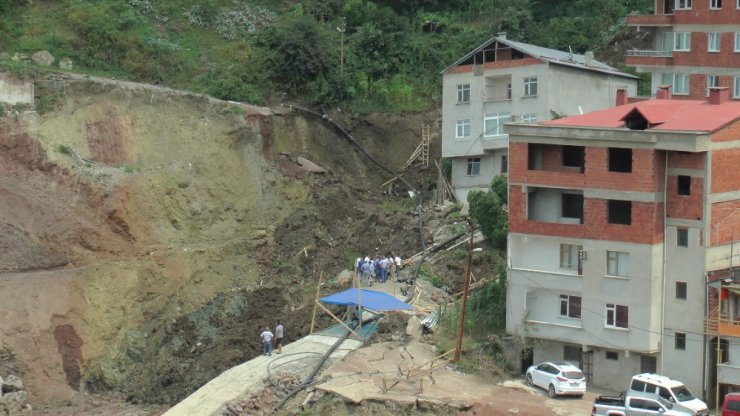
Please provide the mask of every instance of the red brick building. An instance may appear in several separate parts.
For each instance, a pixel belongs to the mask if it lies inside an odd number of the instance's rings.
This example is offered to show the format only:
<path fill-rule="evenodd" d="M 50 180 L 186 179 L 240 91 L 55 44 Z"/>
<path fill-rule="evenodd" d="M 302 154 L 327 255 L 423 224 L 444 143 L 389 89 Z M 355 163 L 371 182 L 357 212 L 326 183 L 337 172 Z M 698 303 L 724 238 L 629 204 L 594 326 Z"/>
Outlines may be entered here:
<path fill-rule="evenodd" d="M 643 372 L 658 372 L 684 381 L 696 396 L 711 398 L 717 370 L 723 390 L 740 389 L 740 278 L 733 280 L 732 266 L 740 266 L 740 102 L 731 100 L 727 88 L 712 88 L 710 100 L 673 100 L 666 89 L 657 94 L 661 98 L 628 104 L 624 93 L 617 96 L 622 105 L 578 116 L 532 124 L 507 125 L 510 143 L 508 292 L 507 331 L 534 340 L 533 360 L 578 360 L 592 384 L 617 391 L 625 389 L 632 375 Z M 721 314 L 728 325 L 721 338 L 736 337 L 722 348 L 725 353 L 719 366 L 710 351 L 714 333 L 706 334 L 707 311 Z M 724 288 L 723 303 L 718 304 L 713 286 Z M 707 301 L 707 294 L 714 294 L 714 300 Z"/>
<path fill-rule="evenodd" d="M 641 32 L 647 32 L 652 45 L 649 50 L 628 50 L 626 58 L 627 65 L 634 66 L 640 72 L 650 72 L 652 77 L 651 91 L 656 91 L 659 85 L 672 85 L 674 99 L 706 99 L 709 87 L 727 87 L 730 91 L 731 99 L 740 99 L 740 0 L 655 0 L 654 15 L 627 15 L 627 25 Z"/>

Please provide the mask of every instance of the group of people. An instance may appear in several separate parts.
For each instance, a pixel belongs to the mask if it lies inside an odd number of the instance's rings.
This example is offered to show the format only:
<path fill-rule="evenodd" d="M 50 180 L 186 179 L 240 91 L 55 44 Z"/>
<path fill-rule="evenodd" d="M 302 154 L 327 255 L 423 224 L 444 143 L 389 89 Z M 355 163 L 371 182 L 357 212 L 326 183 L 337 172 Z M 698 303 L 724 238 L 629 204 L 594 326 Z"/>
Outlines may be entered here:
<path fill-rule="evenodd" d="M 362 285 L 372 286 L 373 281 L 384 283 L 390 278 L 394 278 L 398 280 L 401 268 L 401 258 L 390 252 L 388 256 L 382 255 L 377 255 L 373 261 L 370 256 L 358 257 L 356 264 L 356 274 Z"/>
<path fill-rule="evenodd" d="M 266 326 L 263 331 L 260 335 L 263 345 L 263 356 L 271 356 L 272 354 L 273 346 L 272 341 L 274 336 L 275 340 L 275 346 L 277 349 L 277 354 L 281 354 L 284 335 L 284 327 L 282 321 L 278 319 L 277 324 L 274 335 L 271 331 L 270 328 Z"/>

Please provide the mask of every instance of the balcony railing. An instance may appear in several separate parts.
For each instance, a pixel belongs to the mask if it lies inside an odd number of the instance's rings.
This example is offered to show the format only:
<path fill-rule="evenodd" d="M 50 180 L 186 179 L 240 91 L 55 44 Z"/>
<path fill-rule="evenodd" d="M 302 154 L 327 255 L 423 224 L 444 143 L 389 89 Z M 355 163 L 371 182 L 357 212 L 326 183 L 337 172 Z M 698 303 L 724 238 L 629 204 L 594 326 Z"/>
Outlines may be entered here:
<path fill-rule="evenodd" d="M 642 50 L 627 50 L 627 56 L 644 57 L 672 57 L 672 51 L 664 51 Z"/>
<path fill-rule="evenodd" d="M 707 334 L 714 335 L 740 337 L 740 320 L 732 319 L 728 316 L 719 314 L 719 310 L 716 306 L 705 319 L 705 330 Z"/>
<path fill-rule="evenodd" d="M 507 96 L 484 96 L 483 101 L 484 102 L 500 102 L 511 101 L 511 97 Z"/>

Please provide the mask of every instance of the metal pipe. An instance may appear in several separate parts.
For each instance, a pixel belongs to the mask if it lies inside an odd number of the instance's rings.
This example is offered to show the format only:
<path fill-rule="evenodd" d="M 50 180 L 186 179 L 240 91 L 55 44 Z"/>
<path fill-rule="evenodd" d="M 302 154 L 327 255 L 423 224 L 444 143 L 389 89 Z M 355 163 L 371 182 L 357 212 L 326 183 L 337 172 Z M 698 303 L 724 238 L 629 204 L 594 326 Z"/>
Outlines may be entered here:
<path fill-rule="evenodd" d="M 465 280 L 461 303 L 461 307 L 459 323 L 456 346 L 454 357 L 454 362 L 459 362 L 461 351 L 462 338 L 463 334 L 465 312 L 466 308 L 467 296 L 470 283 L 470 279 L 472 258 L 472 252 L 474 232 L 474 224 L 470 220 L 471 234 L 468 244 L 468 254 L 465 272 Z"/>

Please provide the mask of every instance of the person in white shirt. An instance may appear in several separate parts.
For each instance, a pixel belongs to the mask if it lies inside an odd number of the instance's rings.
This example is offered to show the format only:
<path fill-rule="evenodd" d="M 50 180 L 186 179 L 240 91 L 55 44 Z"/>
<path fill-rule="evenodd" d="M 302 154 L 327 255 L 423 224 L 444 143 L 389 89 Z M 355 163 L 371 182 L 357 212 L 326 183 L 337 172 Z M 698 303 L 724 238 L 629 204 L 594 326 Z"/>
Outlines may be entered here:
<path fill-rule="evenodd" d="M 397 254 L 394 259 L 394 261 L 396 264 L 396 280 L 398 280 L 400 274 L 401 266 L 401 259 Z"/>
<path fill-rule="evenodd" d="M 270 330 L 269 327 L 265 327 L 264 331 L 262 332 L 260 336 L 263 343 L 263 356 L 271 356 L 272 346 L 272 342 L 273 334 Z"/>

